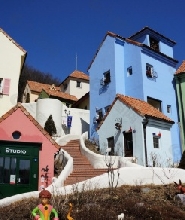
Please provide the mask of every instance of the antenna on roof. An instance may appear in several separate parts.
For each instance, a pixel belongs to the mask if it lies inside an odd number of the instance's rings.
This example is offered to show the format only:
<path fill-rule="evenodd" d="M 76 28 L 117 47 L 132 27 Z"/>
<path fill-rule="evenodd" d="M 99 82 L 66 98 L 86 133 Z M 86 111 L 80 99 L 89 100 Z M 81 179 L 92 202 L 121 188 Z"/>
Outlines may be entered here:
<path fill-rule="evenodd" d="M 76 71 L 77 69 L 77 52 L 76 54 Z"/>

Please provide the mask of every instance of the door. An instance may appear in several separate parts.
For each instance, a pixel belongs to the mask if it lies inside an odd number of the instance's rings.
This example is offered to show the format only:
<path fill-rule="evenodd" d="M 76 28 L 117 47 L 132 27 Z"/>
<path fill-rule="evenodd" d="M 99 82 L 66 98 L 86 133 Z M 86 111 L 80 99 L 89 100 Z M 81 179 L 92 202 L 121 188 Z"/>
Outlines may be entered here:
<path fill-rule="evenodd" d="M 114 142 L 114 137 L 109 137 L 111 138 L 107 138 L 108 144 L 108 148 L 111 148 L 111 152 L 110 150 L 109 155 L 115 155 Z"/>
<path fill-rule="evenodd" d="M 18 145 L 10 144 L 0 144 L 0 199 L 6 197 L 27 192 L 34 191 L 38 190 L 38 173 L 39 163 L 38 158 L 39 148 L 36 146 L 28 144 L 28 146 L 23 146 L 22 144 Z"/>
<path fill-rule="evenodd" d="M 132 132 L 128 132 L 126 133 L 125 131 L 124 136 L 124 156 L 127 157 L 133 157 L 133 145 Z"/>

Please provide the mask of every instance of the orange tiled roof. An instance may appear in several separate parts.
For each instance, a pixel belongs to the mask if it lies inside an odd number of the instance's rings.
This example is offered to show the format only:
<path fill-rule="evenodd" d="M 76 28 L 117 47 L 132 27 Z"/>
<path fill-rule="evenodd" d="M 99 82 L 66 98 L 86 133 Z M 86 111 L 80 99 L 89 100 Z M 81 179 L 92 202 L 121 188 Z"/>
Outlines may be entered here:
<path fill-rule="evenodd" d="M 76 70 L 72 72 L 69 76 L 75 78 L 88 80 L 89 82 L 89 76 L 86 74 L 80 71 Z"/>
<path fill-rule="evenodd" d="M 42 90 L 42 89 L 46 89 L 46 90 L 50 88 L 51 88 L 52 85 L 40 83 L 35 81 L 27 81 L 27 83 L 29 86 L 30 90 L 36 92 L 40 93 Z M 58 91 L 60 91 L 60 87 L 56 87 L 54 88 Z"/>
<path fill-rule="evenodd" d="M 0 123 L 5 120 L 11 115 L 19 108 L 23 113 L 40 131 L 52 144 L 53 145 L 58 149 L 59 149 L 62 147 L 58 145 L 52 138 L 48 133 L 48 132 L 44 130 L 44 129 L 31 115 L 21 104 L 22 103 L 18 103 L 16 106 L 11 109 L 0 118 Z"/>
<path fill-rule="evenodd" d="M 169 123 L 174 124 L 174 121 L 172 120 L 166 116 L 161 112 L 148 103 L 142 100 L 134 98 L 129 96 L 125 96 L 121 94 L 117 94 L 115 99 L 112 104 L 109 111 L 110 111 L 111 109 L 114 105 L 117 100 L 119 100 L 126 105 L 131 108 L 140 115 L 147 118 L 152 118 L 157 120 L 164 121 Z M 110 112 L 108 112 L 101 122 L 100 123 L 98 127 L 98 129 L 100 128 L 103 123 L 103 122 L 109 113 Z"/>
<path fill-rule="evenodd" d="M 185 60 L 183 60 L 182 64 L 180 66 L 177 70 L 175 74 L 177 74 L 184 73 L 185 71 Z"/>
<path fill-rule="evenodd" d="M 58 90 L 53 90 L 48 88 L 46 89 L 42 89 L 50 96 L 61 98 L 68 100 L 71 100 L 76 102 L 77 101 L 79 100 L 76 98 L 76 96 L 71 95 L 67 93 L 64 93 Z"/>
<path fill-rule="evenodd" d="M 14 44 L 24 53 L 26 54 L 28 52 L 22 48 L 24 47 L 22 47 L 17 43 L 13 40 L 14 39 L 10 37 L 4 30 L 0 28 L 0 32 L 1 32 Z"/>
<path fill-rule="evenodd" d="M 89 81 L 89 76 L 86 74 L 80 71 L 76 70 L 72 72 L 69 76 L 64 79 L 60 85 L 62 84 L 69 78 L 81 79 Z"/>

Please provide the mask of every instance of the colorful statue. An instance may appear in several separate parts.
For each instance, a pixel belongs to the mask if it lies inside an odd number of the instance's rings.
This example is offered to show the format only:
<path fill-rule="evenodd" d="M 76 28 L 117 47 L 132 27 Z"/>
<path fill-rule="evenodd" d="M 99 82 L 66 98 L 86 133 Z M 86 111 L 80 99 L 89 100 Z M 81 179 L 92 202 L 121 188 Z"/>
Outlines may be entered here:
<path fill-rule="evenodd" d="M 179 178 L 179 184 L 178 184 L 175 182 L 174 182 L 177 187 L 179 191 L 179 194 L 185 194 L 185 187 L 182 186 L 182 182 Z"/>
<path fill-rule="evenodd" d="M 52 220 L 59 220 L 58 215 L 58 214 L 54 208 L 49 203 L 50 198 L 51 200 L 51 193 L 47 190 L 43 190 L 39 193 L 39 197 L 41 200 L 41 204 L 39 204 L 34 210 L 33 208 L 32 214 L 35 218 L 33 219 L 38 220 L 50 220 L 50 217 L 51 213 L 54 213 L 55 218 Z"/>
<path fill-rule="evenodd" d="M 69 205 L 70 206 L 69 211 L 67 215 L 67 219 L 70 220 L 74 220 L 70 215 L 70 214 L 72 210 L 72 204 L 70 202 Z"/>

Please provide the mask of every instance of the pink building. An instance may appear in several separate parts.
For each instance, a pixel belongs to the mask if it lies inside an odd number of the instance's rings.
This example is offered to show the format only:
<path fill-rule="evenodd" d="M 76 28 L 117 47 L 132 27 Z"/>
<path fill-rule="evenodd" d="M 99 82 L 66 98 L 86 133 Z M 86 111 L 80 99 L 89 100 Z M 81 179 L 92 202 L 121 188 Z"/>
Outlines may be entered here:
<path fill-rule="evenodd" d="M 46 187 L 52 183 L 52 178 L 54 175 L 54 154 L 60 147 L 51 137 L 30 114 L 26 110 L 19 102 L 18 105 L 14 107 L 10 110 L 4 115 L 0 119 L 0 198 L 2 198 L 13 195 L 26 192 L 39 190 L 43 187 Z"/>

